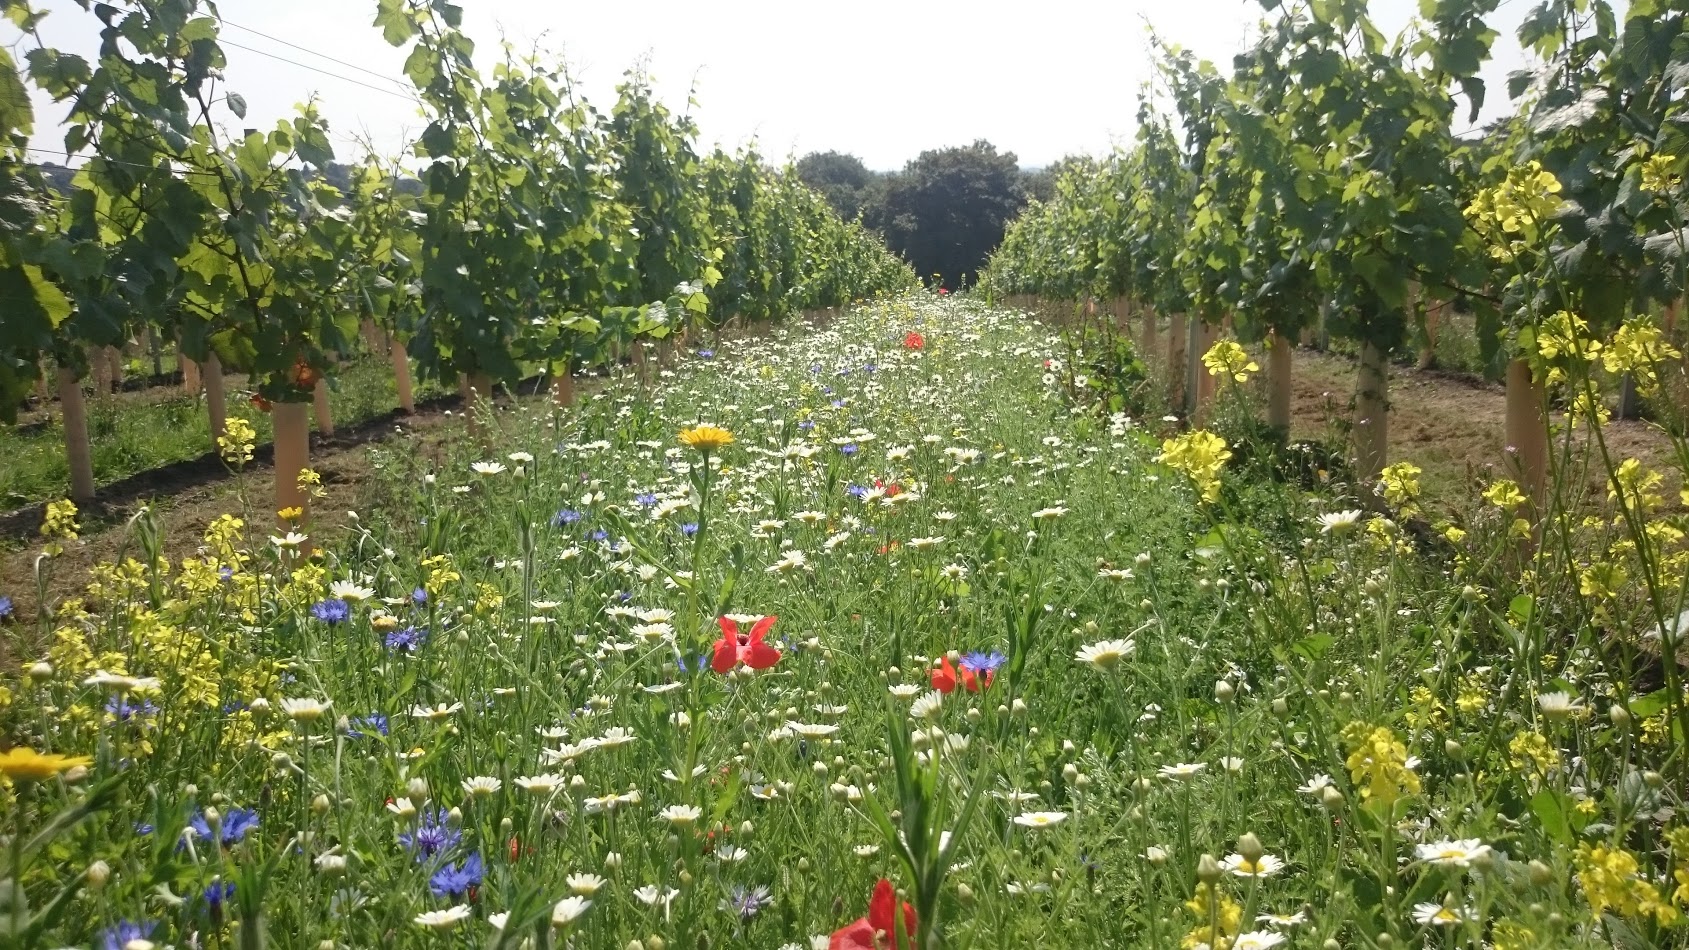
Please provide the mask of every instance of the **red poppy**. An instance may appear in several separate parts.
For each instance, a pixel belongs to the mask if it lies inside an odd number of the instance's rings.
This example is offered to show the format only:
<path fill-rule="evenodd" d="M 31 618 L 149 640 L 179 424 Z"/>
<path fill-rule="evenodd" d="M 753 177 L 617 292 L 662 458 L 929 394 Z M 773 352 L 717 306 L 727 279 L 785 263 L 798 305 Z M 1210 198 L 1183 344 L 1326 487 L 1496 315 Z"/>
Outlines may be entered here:
<path fill-rule="evenodd" d="M 777 620 L 775 616 L 763 617 L 754 624 L 749 634 L 741 634 L 736 622 L 724 616 L 717 619 L 723 636 L 715 644 L 711 668 L 717 672 L 724 674 L 732 670 L 740 663 L 757 670 L 769 668 L 779 661 L 782 652 L 764 643 L 764 638 Z"/>
<path fill-rule="evenodd" d="M 829 945 L 829 950 L 886 950 L 895 946 L 909 946 L 914 941 L 888 940 L 896 928 L 897 904 L 895 889 L 889 881 L 881 878 L 876 885 L 870 902 L 868 914 L 833 933 Z M 906 934 L 913 939 L 917 928 L 916 914 L 909 902 L 903 902 L 901 916 Z"/>
<path fill-rule="evenodd" d="M 946 295 L 950 292 L 946 288 L 941 287 L 938 289 L 938 293 L 941 297 Z"/>
<path fill-rule="evenodd" d="M 931 685 L 942 693 L 949 694 L 957 688 L 958 680 L 968 692 L 979 693 L 982 688 L 978 673 L 964 666 L 959 673 L 953 666 L 949 658 L 945 657 L 942 661 L 941 666 L 930 671 Z M 984 678 L 983 687 L 988 689 L 994 680 L 994 670 L 986 670 Z"/>
<path fill-rule="evenodd" d="M 272 404 L 270 400 L 261 395 L 255 394 L 250 398 L 251 404 L 261 412 L 268 412 L 272 409 Z"/>
<path fill-rule="evenodd" d="M 290 380 L 299 391 L 313 390 L 321 376 L 320 371 L 308 364 L 304 359 L 300 358 L 291 369 L 289 376 Z"/>
<path fill-rule="evenodd" d="M 916 350 L 923 349 L 925 342 L 924 336 L 918 332 L 910 331 L 904 338 L 904 346 L 909 349 Z"/>

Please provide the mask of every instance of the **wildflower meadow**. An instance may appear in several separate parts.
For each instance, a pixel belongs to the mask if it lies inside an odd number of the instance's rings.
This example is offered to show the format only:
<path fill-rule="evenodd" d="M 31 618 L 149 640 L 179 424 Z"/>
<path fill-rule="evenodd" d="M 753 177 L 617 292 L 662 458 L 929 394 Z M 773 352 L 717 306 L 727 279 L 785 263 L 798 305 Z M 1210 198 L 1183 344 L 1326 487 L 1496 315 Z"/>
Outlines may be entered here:
<path fill-rule="evenodd" d="M 5 862 L 0 944 L 49 947 L 833 947 L 1643 947 L 1677 942 L 1689 889 L 1689 827 L 1677 820 L 1683 706 L 1566 591 L 1506 597 L 1485 570 L 1520 555 L 1501 499 L 1454 544 L 1428 545 L 1407 530 L 1418 489 L 1411 464 L 1393 465 L 1380 485 L 1302 487 L 1201 429 L 1170 437 L 1167 426 L 1074 395 L 1089 366 L 1050 326 L 975 299 L 925 294 L 879 299 L 812 329 L 790 326 L 697 349 L 649 383 L 627 375 L 563 410 L 545 399 L 492 410 L 440 458 L 398 441 L 380 450 L 379 490 L 340 540 L 315 547 L 275 524 L 259 480 L 183 560 L 162 557 L 158 516 L 138 516 L 126 557 L 95 569 L 84 594 L 5 621 L 11 642 L 37 646 L 3 681 Z M 52 508 L 37 569 L 45 585 L 80 526 L 68 502 Z M 1217 347 L 1214 373 L 1248 377 L 1246 356 Z"/>

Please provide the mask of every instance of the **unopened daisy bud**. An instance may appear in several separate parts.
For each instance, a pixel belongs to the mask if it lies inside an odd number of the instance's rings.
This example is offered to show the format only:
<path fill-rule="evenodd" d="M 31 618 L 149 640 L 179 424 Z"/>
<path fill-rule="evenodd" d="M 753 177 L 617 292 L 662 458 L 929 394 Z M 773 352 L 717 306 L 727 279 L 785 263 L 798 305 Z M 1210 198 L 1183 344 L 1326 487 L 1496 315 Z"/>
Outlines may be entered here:
<path fill-rule="evenodd" d="M 342 715 L 336 719 L 336 730 L 343 733 L 350 731 L 352 727 L 349 717 Z"/>
<path fill-rule="evenodd" d="M 624 950 L 646 950 L 645 943 L 636 938 L 629 941 Z"/>
<path fill-rule="evenodd" d="M 901 682 L 902 671 L 899 667 L 893 666 L 886 669 L 886 677 L 890 682 L 895 683 Z"/>
<path fill-rule="evenodd" d="M 1342 950 L 1341 944 L 1334 938 L 1327 938 L 1322 944 L 1322 950 Z"/>
<path fill-rule="evenodd" d="M 1444 747 L 1445 754 L 1454 759 L 1459 760 L 1464 757 L 1464 749 L 1461 743 L 1451 737 L 1450 739 L 1445 740 Z"/>
<path fill-rule="evenodd" d="M 1153 789 L 1154 785 L 1153 781 L 1146 776 L 1138 778 L 1135 783 L 1136 789 L 1140 794 L 1147 793 Z"/>
<path fill-rule="evenodd" d="M 1064 780 L 1071 784 L 1079 777 L 1079 769 L 1075 764 L 1070 762 L 1063 767 L 1062 773 Z"/>
<path fill-rule="evenodd" d="M 1090 777 L 1086 774 L 1081 772 L 1072 780 L 1075 787 L 1083 789 L 1088 787 L 1091 783 Z"/>
<path fill-rule="evenodd" d="M 660 936 L 654 934 L 647 938 L 645 942 L 647 950 L 666 950 L 666 941 Z"/>
<path fill-rule="evenodd" d="M 1288 711 L 1288 705 L 1286 700 L 1282 697 L 1277 697 L 1272 700 L 1271 707 L 1272 711 L 1275 715 L 1282 716 L 1287 715 Z"/>
<path fill-rule="evenodd" d="M 419 776 L 410 778 L 407 784 L 407 796 L 414 801 L 420 802 L 426 800 L 428 796 L 428 786 L 425 779 Z"/>
<path fill-rule="evenodd" d="M 797 868 L 800 873 L 809 871 L 811 865 L 807 857 L 800 857 L 797 863 Z"/>
<path fill-rule="evenodd" d="M 221 814 L 218 808 L 214 806 L 207 806 L 203 811 L 202 815 L 208 828 L 213 832 L 213 837 L 216 836 L 221 824 Z"/>
<path fill-rule="evenodd" d="M 1252 833 L 1246 833 L 1237 838 L 1237 852 L 1252 863 L 1258 862 L 1261 857 L 1265 854 L 1265 850 L 1258 838 Z"/>
<path fill-rule="evenodd" d="M 680 889 L 684 890 L 688 888 L 692 885 L 694 878 L 690 871 L 682 869 L 677 877 L 678 882 Z"/>
<path fill-rule="evenodd" d="M 1159 867 L 1163 866 L 1167 863 L 1168 857 L 1168 852 L 1164 849 L 1158 846 L 1149 846 L 1145 852 L 1145 858 L 1152 866 Z"/>
<path fill-rule="evenodd" d="M 447 814 L 447 820 L 450 825 L 454 827 L 461 827 L 463 820 L 463 814 L 461 808 L 453 806 Z"/>
<path fill-rule="evenodd" d="M 583 776 L 577 773 L 570 778 L 569 786 L 571 793 L 578 795 L 584 794 L 587 788 L 587 783 Z"/>
<path fill-rule="evenodd" d="M 199 793 L 198 784 L 190 783 L 183 788 L 183 795 L 188 798 L 195 798 Z"/>
<path fill-rule="evenodd" d="M 1609 707 L 1609 717 L 1610 721 L 1614 727 L 1622 729 L 1627 728 L 1630 723 L 1632 718 L 1627 708 L 1620 704 L 1615 704 Z"/>
<path fill-rule="evenodd" d="M 747 819 L 742 822 L 738 827 L 737 832 L 741 838 L 748 839 L 754 835 L 755 831 L 755 826 L 751 820 Z"/>
<path fill-rule="evenodd" d="M 1222 704 L 1228 704 L 1232 702 L 1235 697 L 1235 689 L 1228 680 L 1222 679 L 1216 682 L 1214 690 L 1214 694 L 1216 701 Z"/>
<path fill-rule="evenodd" d="M 623 862 L 622 855 L 618 852 L 610 852 L 605 855 L 604 865 L 606 869 L 613 871 L 617 870 L 621 867 Z"/>
<path fill-rule="evenodd" d="M 43 660 L 35 663 L 30 666 L 28 670 L 28 676 L 33 680 L 39 682 L 51 679 L 54 673 L 54 669 L 51 663 Z"/>
<path fill-rule="evenodd" d="M 996 711 L 1000 719 L 1001 718 L 1007 718 L 1010 714 L 1010 708 L 1005 704 L 999 704 Z"/>
<path fill-rule="evenodd" d="M 1322 790 L 1321 797 L 1322 805 L 1328 809 L 1334 810 L 1341 807 L 1344 802 L 1344 797 L 1342 793 L 1333 786 L 1327 786 Z"/>
<path fill-rule="evenodd" d="M 318 941 L 317 950 L 336 950 L 336 945 L 332 939 L 325 939 Z"/>
<path fill-rule="evenodd" d="M 507 836 L 514 830 L 514 824 L 512 818 L 506 815 L 500 822 L 500 830 L 501 836 Z"/>
<path fill-rule="evenodd" d="M 824 762 L 818 760 L 812 764 L 812 772 L 819 778 L 825 778 L 828 773 L 828 765 Z"/>
<path fill-rule="evenodd" d="M 326 794 L 319 794 L 312 799 L 310 807 L 313 813 L 319 816 L 327 814 L 332 808 L 332 803 Z"/>
<path fill-rule="evenodd" d="M 1027 713 L 1028 709 L 1027 705 L 1023 699 L 1018 697 L 1013 700 L 1011 707 L 1011 714 L 1017 717 L 1022 716 Z"/>
<path fill-rule="evenodd" d="M 1481 597 L 1479 590 L 1473 585 L 1468 584 L 1462 588 L 1461 595 L 1462 599 L 1468 602 L 1478 601 Z"/>
<path fill-rule="evenodd" d="M 1529 877 L 1532 884 L 1538 887 L 1545 887 L 1552 883 L 1554 876 L 1552 868 L 1541 860 L 1533 859 L 1528 864 Z"/>
<path fill-rule="evenodd" d="M 1395 945 L 1393 936 L 1387 933 L 1380 933 L 1375 940 L 1376 946 L 1384 950 L 1388 950 Z"/>
<path fill-rule="evenodd" d="M 111 877 L 111 868 L 104 860 L 96 860 L 88 866 L 84 873 L 84 878 L 90 891 L 97 892 L 103 889 Z"/>
<path fill-rule="evenodd" d="M 1660 789 L 1663 785 L 1663 776 L 1658 771 L 1648 770 L 1643 773 L 1643 779 L 1646 785 L 1652 789 Z"/>
<path fill-rule="evenodd" d="M 971 906 L 975 900 L 974 892 L 965 882 L 957 885 L 956 895 L 959 903 L 965 906 Z"/>
<path fill-rule="evenodd" d="M 1212 855 L 1204 854 L 1199 859 L 1197 870 L 1197 876 L 1200 882 L 1212 885 L 1221 879 L 1223 872 L 1218 862 Z"/>

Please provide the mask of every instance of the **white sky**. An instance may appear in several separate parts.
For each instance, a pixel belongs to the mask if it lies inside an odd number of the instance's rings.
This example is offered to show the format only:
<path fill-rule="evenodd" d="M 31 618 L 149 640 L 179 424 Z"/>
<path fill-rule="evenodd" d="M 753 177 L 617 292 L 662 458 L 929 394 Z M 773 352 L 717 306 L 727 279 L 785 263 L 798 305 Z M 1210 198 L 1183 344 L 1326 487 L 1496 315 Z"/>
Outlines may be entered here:
<path fill-rule="evenodd" d="M 702 143 L 734 147 L 754 141 L 773 160 L 828 148 L 855 153 L 875 169 L 895 169 L 922 150 L 985 138 L 1034 167 L 1077 152 L 1103 153 L 1132 136 L 1138 89 L 1152 73 L 1146 26 L 1229 72 L 1231 55 L 1242 48 L 1263 13 L 1256 0 L 1045 0 L 1035 3 L 988 0 L 856 0 L 846 3 L 805 0 L 726 0 L 707 6 L 675 0 L 464 0 L 466 29 L 477 44 L 477 61 L 485 73 L 498 54 L 501 34 L 523 50 L 538 42 L 567 61 L 587 99 L 607 112 L 623 70 L 647 58 L 664 98 L 677 111 L 685 108 L 688 87 L 696 80 Z M 406 100 L 274 58 L 279 57 L 402 94 L 404 50 L 389 46 L 372 25 L 375 0 L 223 0 L 218 6 L 230 24 L 224 28 L 229 87 L 249 102 L 246 125 L 268 129 L 298 102 L 317 93 L 341 161 L 356 161 L 360 135 L 391 153 L 425 124 Z M 1503 33 L 1486 75 L 1490 88 L 1484 119 L 1508 111 L 1504 76 L 1525 63 L 1512 32 L 1534 0 L 1505 0 L 1491 25 Z M 52 13 L 40 27 L 47 44 L 93 56 L 98 22 L 70 0 L 35 0 Z M 62 149 L 61 109 L 38 97 L 36 147 Z M 1392 36 L 1418 8 L 1417 0 L 1373 0 L 1374 19 Z M 279 39 L 357 66 L 366 73 L 285 45 Z M 0 42 L 18 39 L 7 24 Z"/>

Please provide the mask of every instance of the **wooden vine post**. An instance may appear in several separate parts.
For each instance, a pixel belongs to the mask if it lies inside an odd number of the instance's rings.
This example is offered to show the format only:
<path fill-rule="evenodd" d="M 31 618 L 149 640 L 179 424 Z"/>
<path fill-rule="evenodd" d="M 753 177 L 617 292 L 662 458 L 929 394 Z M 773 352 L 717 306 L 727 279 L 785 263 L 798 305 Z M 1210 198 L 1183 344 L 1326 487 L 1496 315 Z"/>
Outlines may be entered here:
<path fill-rule="evenodd" d="M 1187 345 L 1187 317 L 1182 313 L 1174 313 L 1171 318 L 1168 338 L 1167 361 L 1166 367 L 1169 404 L 1181 408 L 1185 405 L 1186 362 L 1185 357 Z"/>
<path fill-rule="evenodd" d="M 299 484 L 300 473 L 309 466 L 309 429 L 306 402 L 275 402 L 271 408 L 274 448 L 274 500 L 277 513 L 292 508 L 298 508 L 303 514 L 295 521 L 281 520 L 282 528 L 308 532 L 310 512 L 310 498 Z M 309 541 L 299 548 L 301 554 L 309 552 Z"/>
<path fill-rule="evenodd" d="M 1288 436 L 1291 425 L 1293 347 L 1289 337 L 1285 334 L 1274 331 L 1269 338 L 1267 382 L 1268 390 L 1267 420 L 1270 427 Z"/>
<path fill-rule="evenodd" d="M 124 361 L 122 347 L 109 346 L 104 348 L 107 361 L 107 373 L 114 389 L 121 389 L 124 381 Z"/>
<path fill-rule="evenodd" d="M 567 409 L 573 407 L 576 397 L 575 384 L 572 367 L 565 367 L 564 371 L 556 375 L 552 381 L 551 387 L 553 400 L 556 406 L 561 409 Z"/>
<path fill-rule="evenodd" d="M 224 377 L 219 355 L 213 349 L 204 364 L 204 382 L 212 445 L 214 451 L 218 448 L 216 440 L 225 433 L 227 419 Z"/>
<path fill-rule="evenodd" d="M 179 366 L 182 374 L 182 386 L 185 393 L 197 396 L 201 388 L 201 377 L 199 364 L 187 356 L 178 345 L 177 353 Z"/>
<path fill-rule="evenodd" d="M 1361 345 L 1354 420 L 1355 464 L 1357 478 L 1365 483 L 1376 479 L 1385 465 L 1388 440 L 1388 385 L 1387 366 L 1384 351 L 1374 343 L 1365 340 Z"/>
<path fill-rule="evenodd" d="M 1197 324 L 1196 345 L 1189 357 L 1195 388 L 1196 398 L 1192 416 L 1201 424 L 1206 422 L 1217 392 L 1218 377 L 1208 371 L 1202 360 L 1204 355 L 1217 343 L 1220 336 L 1220 329 L 1205 321 Z"/>
<path fill-rule="evenodd" d="M 1155 352 L 1158 344 L 1157 335 L 1157 316 L 1153 307 L 1146 304 L 1142 309 L 1143 324 L 1141 332 L 1142 352 L 1146 357 Z"/>
<path fill-rule="evenodd" d="M 1526 360 L 1516 358 L 1509 362 L 1506 369 L 1505 421 L 1506 467 L 1536 510 L 1540 512 L 1546 499 L 1548 446 L 1545 386 L 1533 378 Z"/>
<path fill-rule="evenodd" d="M 1436 366 L 1436 346 L 1440 330 L 1440 323 L 1444 311 L 1448 304 L 1438 303 L 1427 309 L 1425 316 L 1424 336 L 1415 366 L 1422 371 Z"/>
<path fill-rule="evenodd" d="M 66 454 L 69 470 L 71 499 L 80 503 L 92 502 L 95 488 L 87 423 L 86 406 L 78 373 L 73 366 L 60 365 L 57 370 L 57 388 L 62 411 Z"/>
<path fill-rule="evenodd" d="M 415 407 L 412 379 L 406 347 L 396 339 L 390 339 L 389 344 L 390 355 L 395 381 L 399 408 L 406 413 L 414 413 Z"/>
<path fill-rule="evenodd" d="M 96 400 L 103 400 L 112 394 L 113 386 L 110 371 L 110 362 L 104 347 L 98 346 L 88 346 L 87 352 L 93 391 Z"/>
<path fill-rule="evenodd" d="M 320 435 L 331 438 L 335 433 L 326 379 L 319 377 L 315 385 L 313 393 L 313 408 L 317 429 Z"/>

